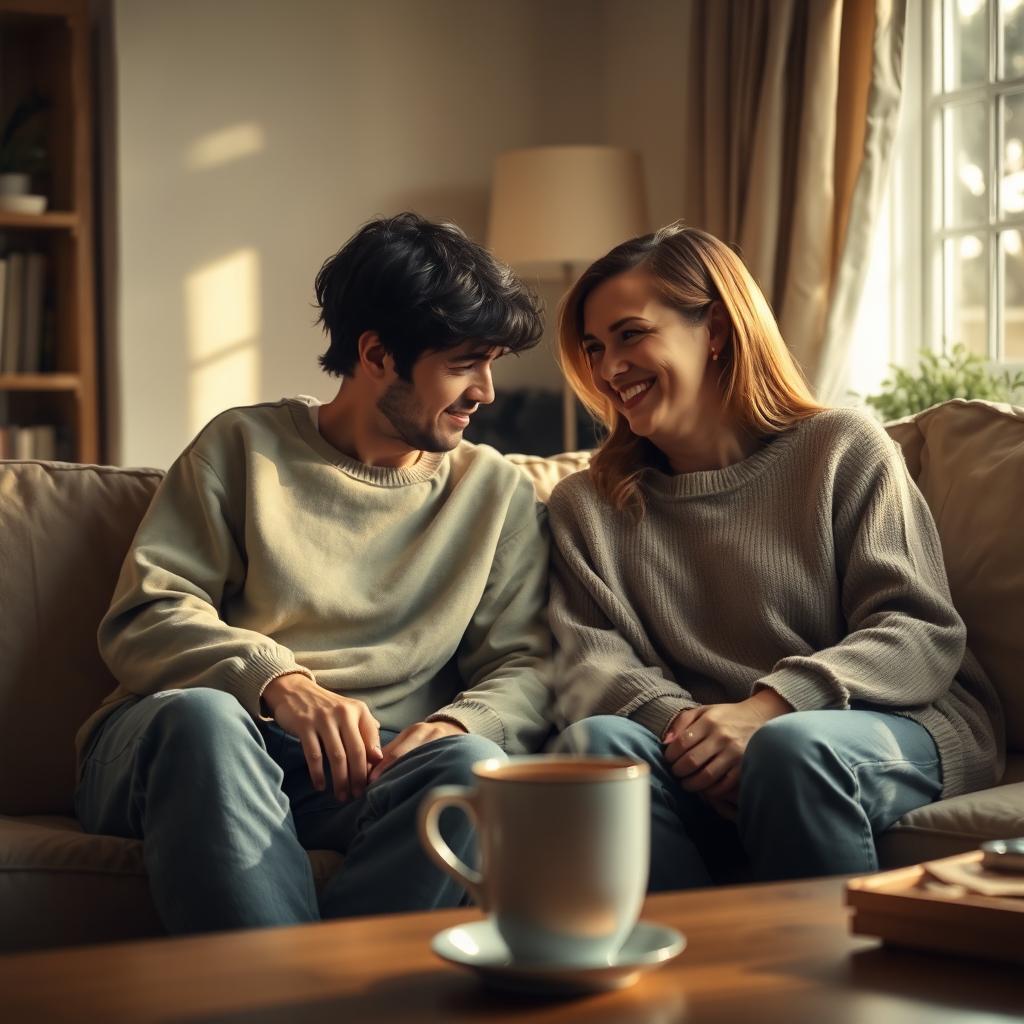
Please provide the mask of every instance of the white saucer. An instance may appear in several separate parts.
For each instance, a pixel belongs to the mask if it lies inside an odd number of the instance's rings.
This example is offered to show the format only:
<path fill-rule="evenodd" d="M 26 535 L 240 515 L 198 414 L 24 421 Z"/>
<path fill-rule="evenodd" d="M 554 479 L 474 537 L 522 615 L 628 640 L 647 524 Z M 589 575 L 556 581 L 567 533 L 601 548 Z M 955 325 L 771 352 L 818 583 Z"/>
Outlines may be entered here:
<path fill-rule="evenodd" d="M 504 989 L 549 994 L 609 990 L 627 987 L 635 982 L 641 972 L 650 970 L 678 955 L 685 948 L 686 939 L 679 931 L 667 926 L 641 920 L 608 965 L 582 966 L 555 964 L 516 963 L 491 920 L 483 920 L 443 930 L 432 941 L 432 950 L 444 960 L 476 971 L 488 985 Z"/>

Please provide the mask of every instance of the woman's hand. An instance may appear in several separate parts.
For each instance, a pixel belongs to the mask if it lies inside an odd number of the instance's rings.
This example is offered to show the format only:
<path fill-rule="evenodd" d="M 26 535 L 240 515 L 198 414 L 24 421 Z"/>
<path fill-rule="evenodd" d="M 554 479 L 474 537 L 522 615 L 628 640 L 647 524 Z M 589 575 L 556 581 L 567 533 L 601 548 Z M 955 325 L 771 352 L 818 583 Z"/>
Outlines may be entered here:
<path fill-rule="evenodd" d="M 466 729 L 460 725 L 450 721 L 434 721 L 432 722 L 416 722 L 406 728 L 383 748 L 383 757 L 372 769 L 369 776 L 369 781 L 374 781 L 378 778 L 403 756 L 416 748 L 439 738 L 465 733 Z"/>
<path fill-rule="evenodd" d="M 736 703 L 705 705 L 681 711 L 672 722 L 663 739 L 665 745 L 664 756 L 683 789 L 704 796 L 720 814 L 720 806 L 735 805 L 737 801 L 742 759 L 751 736 L 767 721 L 793 710 L 790 704 L 772 689 L 763 688 L 745 700 Z"/>

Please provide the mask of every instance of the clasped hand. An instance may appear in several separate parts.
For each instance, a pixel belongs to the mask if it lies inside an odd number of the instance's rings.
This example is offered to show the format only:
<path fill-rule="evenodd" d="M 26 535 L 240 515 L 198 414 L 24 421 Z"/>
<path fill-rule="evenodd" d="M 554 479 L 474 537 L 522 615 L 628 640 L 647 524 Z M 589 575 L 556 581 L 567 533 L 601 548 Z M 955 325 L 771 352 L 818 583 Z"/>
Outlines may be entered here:
<path fill-rule="evenodd" d="M 313 785 L 318 790 L 324 790 L 326 783 L 324 764 L 325 755 L 330 766 L 335 797 L 341 802 L 362 797 L 369 782 L 377 778 L 405 753 L 433 739 L 466 731 L 462 727 L 449 722 L 418 722 L 406 728 L 381 750 L 380 743 L 380 724 L 364 702 L 335 693 L 320 686 L 303 673 L 291 673 L 274 678 L 264 689 L 262 698 L 280 727 L 298 739 L 301 744 Z"/>
<path fill-rule="evenodd" d="M 787 701 L 772 689 L 764 688 L 745 700 L 736 703 L 704 705 L 682 711 L 673 720 L 663 738 L 665 759 L 683 789 L 701 795 L 721 815 L 731 818 L 735 816 L 743 757 L 751 737 L 767 721 L 793 710 Z"/>

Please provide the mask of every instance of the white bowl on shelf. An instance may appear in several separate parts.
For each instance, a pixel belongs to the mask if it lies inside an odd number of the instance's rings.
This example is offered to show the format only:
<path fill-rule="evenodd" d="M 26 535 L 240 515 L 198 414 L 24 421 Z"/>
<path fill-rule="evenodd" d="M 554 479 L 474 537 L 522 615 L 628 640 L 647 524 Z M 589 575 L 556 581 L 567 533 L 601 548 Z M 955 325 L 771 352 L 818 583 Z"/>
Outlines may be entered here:
<path fill-rule="evenodd" d="M 0 174 L 0 195 L 24 195 L 30 193 L 31 185 L 31 176 L 23 172 L 5 172 Z"/>
<path fill-rule="evenodd" d="M 36 194 L 22 194 L 20 195 L 0 195 L 0 210 L 25 214 L 43 214 L 47 207 L 47 196 Z"/>

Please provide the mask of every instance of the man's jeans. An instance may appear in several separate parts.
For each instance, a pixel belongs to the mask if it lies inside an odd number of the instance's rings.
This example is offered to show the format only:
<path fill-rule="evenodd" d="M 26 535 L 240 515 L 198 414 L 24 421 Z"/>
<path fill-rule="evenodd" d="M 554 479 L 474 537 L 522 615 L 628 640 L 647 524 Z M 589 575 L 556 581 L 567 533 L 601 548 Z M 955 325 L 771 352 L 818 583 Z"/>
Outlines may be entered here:
<path fill-rule="evenodd" d="M 903 717 L 877 712 L 828 710 L 790 713 L 769 721 L 754 734 L 743 757 L 737 822 L 725 821 L 698 796 L 683 790 L 664 760 L 660 740 L 646 728 L 624 717 L 598 716 L 573 724 L 554 741 L 553 750 L 632 757 L 651 766 L 652 834 L 650 889 L 654 891 L 705 886 L 733 878 L 740 864 L 752 868 L 756 880 L 775 880 L 878 870 L 874 838 L 910 810 L 933 801 L 941 794 L 941 767 L 935 743 L 923 726 Z"/>
<path fill-rule="evenodd" d="M 165 691 L 119 709 L 103 722 L 86 755 L 75 803 L 78 818 L 86 832 L 142 839 L 144 860 L 157 913 L 170 934 L 300 923 L 326 918 L 457 906 L 465 900 L 462 889 L 426 857 L 417 838 L 416 811 L 425 791 L 435 785 L 472 783 L 471 765 L 480 759 L 506 757 L 494 742 L 472 734 L 444 737 L 413 750 L 369 786 L 363 798 L 341 804 L 334 798 L 327 761 L 325 791 L 314 790 L 299 741 L 271 723 L 255 724 L 233 696 L 210 688 Z M 346 855 L 343 867 L 328 881 L 318 901 L 306 849 L 332 849 Z M 444 818 L 446 840 L 464 860 L 473 846 L 471 826 L 463 814 Z M 382 746 L 396 734 L 382 731 Z"/>

